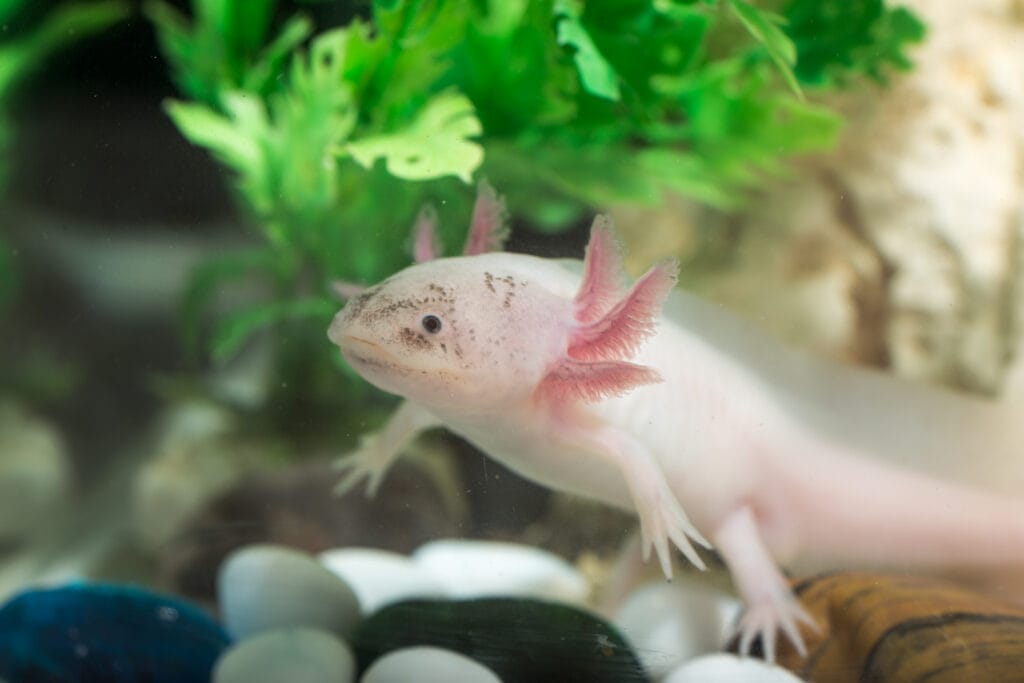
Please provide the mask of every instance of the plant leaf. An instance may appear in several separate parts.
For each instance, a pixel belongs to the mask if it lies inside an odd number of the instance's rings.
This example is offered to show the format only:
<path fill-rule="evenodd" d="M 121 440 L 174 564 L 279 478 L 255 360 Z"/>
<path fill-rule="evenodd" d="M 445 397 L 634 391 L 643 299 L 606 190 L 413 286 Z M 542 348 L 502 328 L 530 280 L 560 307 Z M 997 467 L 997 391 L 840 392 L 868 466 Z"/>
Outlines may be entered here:
<path fill-rule="evenodd" d="M 309 37 L 313 30 L 313 24 L 307 17 L 299 15 L 289 19 L 276 37 L 260 54 L 246 72 L 242 80 L 242 89 L 254 92 L 266 92 L 276 77 L 282 73 L 285 65 L 299 46 Z"/>
<path fill-rule="evenodd" d="M 388 172 L 397 177 L 409 180 L 423 180 L 453 175 L 467 183 L 471 182 L 472 174 L 480 165 L 483 159 L 483 147 L 469 139 L 482 133 L 482 128 L 470 100 L 459 92 L 450 91 L 434 96 L 405 129 L 393 133 L 373 136 L 350 142 L 342 148 L 358 163 L 369 170 L 378 159 L 384 158 Z"/>
<path fill-rule="evenodd" d="M 28 4 L 28 0 L 0 0 L 0 22 L 6 22 L 12 19 L 15 14 Z"/>
<path fill-rule="evenodd" d="M 600 52 L 581 20 L 581 11 L 574 0 L 556 0 L 554 7 L 557 41 L 559 45 L 574 48 L 573 60 L 576 65 L 583 88 L 592 95 L 613 101 L 620 101 L 619 77 L 615 70 Z"/>
<path fill-rule="evenodd" d="M 245 342 L 257 331 L 289 320 L 320 319 L 327 321 L 335 314 L 338 308 L 338 303 L 326 297 L 311 297 L 285 300 L 266 304 L 262 304 L 230 313 L 222 320 L 215 330 L 212 343 L 212 356 L 218 362 L 225 362 L 237 353 Z"/>
<path fill-rule="evenodd" d="M 750 34 L 764 46 L 788 85 L 798 97 L 803 98 L 802 90 L 793 71 L 797 56 L 796 49 L 792 41 L 779 26 L 787 21 L 782 16 L 760 10 L 743 0 L 729 0 L 730 6 Z"/>
<path fill-rule="evenodd" d="M 909 45 L 922 41 L 926 28 L 915 15 L 903 7 L 888 9 L 882 0 L 864 0 L 854 3 L 843 0 L 789 0 L 783 11 L 789 23 L 787 31 L 795 43 L 799 55 L 795 72 L 802 82 L 821 86 L 840 85 L 851 76 L 862 74 L 884 84 L 887 68 L 903 70 L 910 68 L 911 62 L 905 51 Z"/>
<path fill-rule="evenodd" d="M 6 96 L 12 85 L 31 71 L 40 68 L 51 53 L 67 44 L 94 34 L 128 17 L 131 9 L 124 0 L 100 0 L 102 1 L 73 4 L 69 2 L 60 6 L 45 17 L 42 23 L 27 35 L 0 48 L 0 97 Z"/>
<path fill-rule="evenodd" d="M 208 148 L 227 165 L 237 170 L 244 171 L 257 167 L 261 161 L 261 149 L 253 130 L 267 129 L 266 113 L 262 111 L 262 104 L 241 94 L 226 97 L 231 109 L 240 125 L 227 116 L 206 105 L 171 100 L 165 103 L 165 109 L 175 124 L 192 143 Z"/>
<path fill-rule="evenodd" d="M 218 33 L 224 37 L 230 51 L 240 56 L 252 55 L 262 47 L 278 0 L 198 0 L 199 5 L 216 5 Z"/>
<path fill-rule="evenodd" d="M 181 300 L 179 312 L 183 343 L 188 354 L 198 355 L 202 319 L 211 302 L 223 288 L 231 283 L 255 274 L 274 275 L 279 268 L 280 258 L 277 253 L 267 247 L 257 247 L 250 249 L 245 249 L 213 258 L 197 266 L 191 273 Z"/>

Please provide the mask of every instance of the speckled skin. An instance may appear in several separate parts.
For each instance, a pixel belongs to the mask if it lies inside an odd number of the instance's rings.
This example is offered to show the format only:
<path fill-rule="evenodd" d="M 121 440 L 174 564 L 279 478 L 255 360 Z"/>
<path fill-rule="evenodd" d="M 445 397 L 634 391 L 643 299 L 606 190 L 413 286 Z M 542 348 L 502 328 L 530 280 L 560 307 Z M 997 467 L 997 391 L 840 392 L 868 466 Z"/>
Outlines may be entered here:
<path fill-rule="evenodd" d="M 748 608 L 740 625 L 744 651 L 759 633 L 770 656 L 779 628 L 802 651 L 798 622 L 811 622 L 789 591 L 778 564 L 803 571 L 855 566 L 892 567 L 979 574 L 1024 563 L 1024 505 L 995 491 L 1019 492 L 1023 471 L 1017 445 L 1024 442 L 1024 428 L 1010 410 L 957 395 L 905 384 L 876 374 L 834 366 L 784 349 L 726 312 L 679 291 L 672 293 L 650 337 L 638 340 L 631 363 L 654 374 L 626 376 L 564 364 L 580 328 L 578 297 L 583 279 L 580 264 L 504 253 L 432 260 L 407 269 L 351 300 L 331 325 L 330 335 L 352 367 L 371 383 L 407 399 L 389 424 L 346 462 L 346 489 L 367 476 L 371 491 L 402 448 L 421 430 L 442 424 L 524 476 L 553 488 L 594 498 L 639 514 L 646 555 L 653 546 L 667 576 L 671 574 L 668 551 L 670 541 L 699 566 L 691 542 L 713 546 L 722 555 Z M 592 393 L 551 390 L 552 378 L 564 372 Z M 426 332 L 422 322 L 429 314 L 443 321 L 439 333 Z"/>

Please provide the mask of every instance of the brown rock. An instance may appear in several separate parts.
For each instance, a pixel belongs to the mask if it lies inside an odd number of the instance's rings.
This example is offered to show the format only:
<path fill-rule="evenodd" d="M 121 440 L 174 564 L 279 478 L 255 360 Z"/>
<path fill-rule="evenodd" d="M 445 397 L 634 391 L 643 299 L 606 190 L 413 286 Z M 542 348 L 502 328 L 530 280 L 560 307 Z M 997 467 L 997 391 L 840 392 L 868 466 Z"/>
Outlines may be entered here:
<path fill-rule="evenodd" d="M 818 634 L 803 629 L 809 652 L 804 659 L 783 641 L 778 662 L 806 680 L 857 683 L 865 681 L 951 683 L 966 681 L 1024 681 L 1024 609 L 943 580 L 920 577 L 863 573 L 837 573 L 794 582 L 794 591 L 822 629 Z"/>
<path fill-rule="evenodd" d="M 361 487 L 339 498 L 332 492 L 338 478 L 329 464 L 302 465 L 277 474 L 252 477 L 212 500 L 165 549 L 161 559 L 161 575 L 171 589 L 197 600 L 214 603 L 217 570 L 225 557 L 236 548 L 255 543 L 270 543 L 288 546 L 312 553 L 343 546 L 373 547 L 406 553 L 430 539 L 457 534 L 461 524 L 447 506 L 434 482 L 413 465 L 400 462 L 387 474 L 375 499 L 367 499 Z"/>

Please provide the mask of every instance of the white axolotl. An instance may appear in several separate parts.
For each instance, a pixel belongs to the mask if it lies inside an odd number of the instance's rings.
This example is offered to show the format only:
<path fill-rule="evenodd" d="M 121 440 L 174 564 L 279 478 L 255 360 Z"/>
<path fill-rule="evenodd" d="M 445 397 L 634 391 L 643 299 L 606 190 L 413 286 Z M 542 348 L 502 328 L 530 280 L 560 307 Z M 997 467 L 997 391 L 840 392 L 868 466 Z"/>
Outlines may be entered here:
<path fill-rule="evenodd" d="M 329 336 L 352 367 L 372 384 L 405 399 L 385 427 L 340 464 L 348 472 L 340 487 L 345 491 L 366 477 L 371 495 L 402 449 L 422 430 L 443 425 L 530 480 L 632 511 L 639 517 L 644 560 L 653 547 L 666 577 L 671 577 L 671 544 L 702 568 L 694 543 L 719 551 L 747 608 L 738 625 L 745 654 L 758 634 L 770 658 L 780 628 L 803 654 L 799 623 L 814 624 L 790 591 L 779 566 L 801 571 L 856 567 L 904 568 L 984 579 L 1024 569 L 1024 502 L 1012 496 L 1024 490 L 1024 416 L 1005 406 L 900 381 L 870 371 L 847 368 L 787 350 L 719 308 L 674 289 L 676 265 L 657 264 L 623 292 L 620 258 L 608 218 L 595 219 L 584 263 L 497 252 L 504 240 L 503 204 L 488 186 L 481 185 L 464 257 L 436 258 L 433 213 L 422 213 L 417 225 L 416 264 L 351 298 L 330 326 Z"/>

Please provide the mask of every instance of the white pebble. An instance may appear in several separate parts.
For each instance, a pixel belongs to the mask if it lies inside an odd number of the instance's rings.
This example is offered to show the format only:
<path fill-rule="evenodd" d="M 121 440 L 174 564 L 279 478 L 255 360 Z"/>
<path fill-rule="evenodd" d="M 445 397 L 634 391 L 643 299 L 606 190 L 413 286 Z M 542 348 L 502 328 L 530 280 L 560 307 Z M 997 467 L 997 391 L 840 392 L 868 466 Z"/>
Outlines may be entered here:
<path fill-rule="evenodd" d="M 213 671 L 213 683 L 350 683 L 355 680 L 356 666 L 354 657 L 348 646 L 332 634 L 317 629 L 297 628 L 269 631 L 242 641 L 230 648 L 218 660 Z"/>
<path fill-rule="evenodd" d="M 327 551 L 319 555 L 320 562 L 352 588 L 358 599 L 364 615 L 372 613 L 384 605 L 404 599 L 444 597 L 445 593 L 442 585 L 429 571 L 414 563 L 406 556 L 388 551 L 366 548 L 341 548 Z"/>
<path fill-rule="evenodd" d="M 359 620 L 359 603 L 351 588 L 343 581 L 309 555 L 282 546 L 254 545 L 237 550 L 221 566 L 218 578 L 218 597 L 223 621 L 229 633 L 238 638 L 245 638 L 262 631 L 291 627 L 313 627 L 332 632 L 344 638 L 350 636 Z"/>
<path fill-rule="evenodd" d="M 423 646 L 405 648 L 392 651 L 376 660 L 360 679 L 360 683 L 407 683 L 411 681 L 422 683 L 501 683 L 500 679 L 489 669 L 476 661 L 457 653 L 440 648 Z"/>
<path fill-rule="evenodd" d="M 413 562 L 429 570 L 441 583 L 449 596 L 461 598 L 511 595 L 544 598 L 570 603 L 583 603 L 588 598 L 589 584 L 578 571 L 563 559 L 548 552 L 523 545 L 499 542 L 459 540 L 431 541 L 417 549 L 412 555 Z"/>
<path fill-rule="evenodd" d="M 0 400 L 0 543 L 31 538 L 38 528 L 52 520 L 66 501 L 72 473 L 66 447 L 57 429 L 47 421 L 32 414 L 10 401 Z"/>
<path fill-rule="evenodd" d="M 648 583 L 634 591 L 614 616 L 613 622 L 630 644 L 650 675 L 657 679 L 684 662 L 702 654 L 718 651 L 722 644 L 723 622 L 722 597 L 703 587 L 689 586 L 684 583 Z"/>
<path fill-rule="evenodd" d="M 671 672 L 661 683 L 706 683 L 710 681 L 753 683 L 801 683 L 800 679 L 787 670 L 754 658 L 743 658 L 730 654 L 720 653 L 701 657 L 690 661 Z"/>

